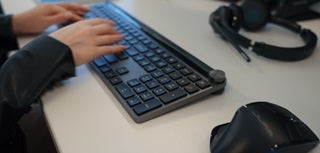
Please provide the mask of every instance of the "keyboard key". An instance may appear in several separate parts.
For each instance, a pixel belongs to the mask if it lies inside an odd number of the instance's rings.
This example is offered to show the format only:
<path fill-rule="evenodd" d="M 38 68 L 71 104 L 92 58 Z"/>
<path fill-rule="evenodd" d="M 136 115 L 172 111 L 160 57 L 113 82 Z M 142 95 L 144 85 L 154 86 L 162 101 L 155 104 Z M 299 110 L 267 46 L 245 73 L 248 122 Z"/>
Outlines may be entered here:
<path fill-rule="evenodd" d="M 163 49 L 159 48 L 154 51 L 158 54 L 161 54 L 165 52 Z"/>
<path fill-rule="evenodd" d="M 146 86 L 150 89 L 152 89 L 159 86 L 159 84 L 156 80 L 152 80 L 148 82 L 147 81 Z"/>
<path fill-rule="evenodd" d="M 134 94 L 131 90 L 130 87 L 129 87 L 125 84 L 123 83 L 121 83 L 115 86 L 116 89 L 124 99 L 126 99 L 135 95 Z"/>
<path fill-rule="evenodd" d="M 130 71 L 125 67 L 121 67 L 116 70 L 119 75 L 122 75 L 127 73 Z"/>
<path fill-rule="evenodd" d="M 151 73 L 151 74 L 154 78 L 158 78 L 164 75 L 164 74 L 161 70 L 157 70 Z"/>
<path fill-rule="evenodd" d="M 142 44 L 140 43 L 133 45 L 138 51 L 142 53 L 148 51 L 148 48 Z M 139 40 L 139 37 L 138 38 Z"/>
<path fill-rule="evenodd" d="M 171 55 L 167 53 L 162 53 L 160 56 L 164 59 L 169 58 L 167 57 L 171 57 Z"/>
<path fill-rule="evenodd" d="M 171 83 L 165 84 L 166 89 L 170 91 L 174 90 L 180 87 L 176 84 L 178 83 L 173 82 L 169 82 Z"/>
<path fill-rule="evenodd" d="M 162 105 L 160 101 L 156 99 L 153 99 L 149 101 L 135 106 L 133 109 L 137 115 L 141 115 L 145 113 L 158 107 L 161 107 Z"/>
<path fill-rule="evenodd" d="M 160 57 L 156 55 L 157 56 L 152 56 L 154 57 L 150 58 L 150 61 L 154 63 L 160 61 L 162 59 Z"/>
<path fill-rule="evenodd" d="M 150 74 L 147 74 L 142 76 L 141 75 L 140 80 L 145 83 L 146 82 L 151 80 L 152 78 Z"/>
<path fill-rule="evenodd" d="M 144 85 L 141 85 L 137 86 L 133 88 L 137 94 L 139 94 L 146 91 L 147 89 Z"/>
<path fill-rule="evenodd" d="M 141 35 L 139 32 L 135 32 L 131 34 L 133 34 L 133 36 L 137 37 Z"/>
<path fill-rule="evenodd" d="M 157 45 L 153 43 L 150 43 L 146 45 L 151 49 L 155 49 L 158 48 L 158 45 Z"/>
<path fill-rule="evenodd" d="M 131 80 L 130 80 L 127 82 L 130 87 L 132 87 L 136 86 L 140 84 L 140 81 L 137 79 L 133 79 Z"/>
<path fill-rule="evenodd" d="M 147 39 L 142 41 L 144 44 L 148 44 L 151 43 L 151 40 Z"/>
<path fill-rule="evenodd" d="M 100 71 L 104 73 L 112 70 L 108 65 L 104 65 L 104 66 L 99 67 Z"/>
<path fill-rule="evenodd" d="M 124 38 L 124 39 L 128 41 L 132 40 L 134 38 L 130 35 L 129 35 Z"/>
<path fill-rule="evenodd" d="M 149 64 L 149 65 L 144 66 L 145 71 L 150 72 L 151 72 L 157 69 L 153 64 Z"/>
<path fill-rule="evenodd" d="M 153 94 L 148 91 L 145 92 L 141 94 L 140 95 L 141 99 L 144 101 L 150 100 L 150 99 L 154 98 Z"/>
<path fill-rule="evenodd" d="M 163 103 L 167 104 L 171 102 L 181 98 L 187 96 L 187 92 L 186 92 L 182 89 L 178 89 L 176 90 L 175 90 L 171 92 L 165 94 L 161 96 L 160 95 L 160 99 Z"/>
<path fill-rule="evenodd" d="M 152 90 L 155 95 L 158 96 L 162 95 L 162 94 L 166 93 L 166 89 L 161 86 L 159 87 L 158 87 Z"/>
<path fill-rule="evenodd" d="M 129 42 L 129 43 L 133 45 L 134 44 L 138 43 L 138 40 L 137 40 L 133 38 L 127 42 Z"/>
<path fill-rule="evenodd" d="M 187 92 L 191 94 L 196 92 L 200 90 L 199 89 L 196 85 L 192 84 L 190 84 L 184 87 L 184 88 Z"/>
<path fill-rule="evenodd" d="M 118 60 L 116 56 L 114 55 L 104 55 L 104 58 L 109 62 L 107 63 L 113 64 L 111 63 L 116 63 Z"/>
<path fill-rule="evenodd" d="M 184 86 L 189 84 L 191 82 L 186 78 L 182 78 L 175 81 L 181 86 Z"/>
<path fill-rule="evenodd" d="M 202 78 L 198 75 L 196 74 L 192 74 L 188 76 L 189 79 L 194 82 L 199 80 Z"/>
<path fill-rule="evenodd" d="M 163 84 L 167 83 L 171 81 L 169 77 L 165 76 L 158 78 L 158 81 L 162 84 Z"/>
<path fill-rule="evenodd" d="M 141 103 L 140 99 L 138 97 L 134 96 L 135 97 L 130 97 L 132 98 L 127 99 L 127 104 L 128 102 L 129 106 L 133 107 L 134 106 Z"/>
<path fill-rule="evenodd" d="M 210 85 L 209 81 L 205 80 L 200 80 L 195 83 L 202 89 L 209 87 Z"/>
<path fill-rule="evenodd" d="M 115 85 L 122 82 L 121 78 L 119 77 L 114 77 L 109 80 L 111 84 Z"/>
<path fill-rule="evenodd" d="M 137 52 L 134 48 L 130 48 L 126 50 L 127 54 L 131 56 L 137 55 L 138 54 L 138 50 Z"/>
<path fill-rule="evenodd" d="M 179 71 L 184 75 L 188 75 L 193 73 L 193 71 L 189 68 L 184 68 Z"/>
<path fill-rule="evenodd" d="M 169 74 L 170 77 L 174 80 L 178 79 L 182 77 L 182 74 L 180 72 L 176 71 L 174 72 Z"/>
<path fill-rule="evenodd" d="M 146 59 L 144 59 L 137 62 L 142 66 L 145 66 L 151 63 Z"/>
<path fill-rule="evenodd" d="M 161 60 L 155 63 L 155 64 L 158 68 L 162 68 L 168 65 L 167 64 L 167 63 Z"/>
<path fill-rule="evenodd" d="M 173 69 L 175 68 L 170 67 L 172 66 L 168 66 L 162 69 L 164 73 L 168 74 L 176 70 Z"/>
<path fill-rule="evenodd" d="M 179 70 L 186 67 L 185 66 L 185 65 L 181 63 L 176 63 L 173 65 L 175 69 Z"/>
<path fill-rule="evenodd" d="M 177 61 L 177 59 L 173 57 L 169 57 L 171 58 L 167 58 L 166 61 L 170 64 L 176 63 Z"/>
<path fill-rule="evenodd" d="M 145 53 L 144 56 L 148 57 L 149 58 L 155 56 L 155 53 L 151 51 L 149 51 Z"/>
<path fill-rule="evenodd" d="M 109 79 L 118 75 L 113 71 L 109 71 L 105 73 L 104 72 L 105 77 Z"/>
<path fill-rule="evenodd" d="M 135 61 L 139 61 L 144 59 L 145 58 L 141 55 L 137 54 L 138 55 L 133 56 L 133 58 Z"/>
<path fill-rule="evenodd" d="M 147 39 L 145 38 L 147 37 L 140 35 L 142 36 L 138 36 L 137 38 L 142 41 L 143 40 Z"/>
<path fill-rule="evenodd" d="M 119 53 L 115 54 L 120 60 L 123 60 L 128 59 L 129 56 L 124 52 Z"/>
<path fill-rule="evenodd" d="M 107 64 L 106 60 L 102 57 L 99 57 L 94 60 L 92 61 L 99 67 Z"/>

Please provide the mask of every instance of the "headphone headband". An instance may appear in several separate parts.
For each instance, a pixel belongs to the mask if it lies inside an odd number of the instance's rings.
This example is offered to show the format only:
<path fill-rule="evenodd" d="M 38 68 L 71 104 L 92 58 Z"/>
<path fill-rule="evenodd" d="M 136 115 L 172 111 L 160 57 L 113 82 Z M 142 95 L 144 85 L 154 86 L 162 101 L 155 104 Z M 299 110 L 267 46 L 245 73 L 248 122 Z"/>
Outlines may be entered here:
<path fill-rule="evenodd" d="M 215 11 L 211 15 L 209 21 L 211 25 L 215 32 L 219 33 L 222 37 L 228 41 L 242 54 L 246 54 L 241 50 L 240 46 L 247 49 L 251 48 L 251 50 L 257 54 L 268 58 L 287 61 L 295 61 L 304 59 L 310 56 L 313 52 L 317 42 L 317 35 L 310 30 L 306 29 L 302 29 L 301 26 L 294 22 L 284 19 L 277 17 L 272 16 L 268 19 L 267 23 L 272 23 L 282 27 L 299 34 L 302 39 L 305 43 L 304 46 L 288 48 L 275 46 L 261 42 L 253 42 L 248 38 L 244 36 L 239 34 L 233 25 L 235 21 L 231 22 L 229 21 L 236 19 L 240 16 L 237 13 L 242 11 L 232 11 L 230 7 L 225 6 L 221 6 Z M 250 61 L 250 58 L 246 56 L 247 61 Z M 236 5 L 232 3 L 233 7 Z M 241 9 L 238 5 L 237 7 Z M 236 22 L 241 22 L 240 20 Z"/>
<path fill-rule="evenodd" d="M 301 38 L 303 39 L 306 44 L 306 45 L 300 47 L 290 48 L 279 47 L 266 44 L 267 43 L 260 42 L 256 42 L 252 47 L 252 51 L 253 51 L 259 55 L 261 55 L 268 58 L 280 60 L 289 61 L 295 61 L 304 59 L 310 56 L 312 53 L 316 45 L 317 40 L 317 36 L 311 31 L 306 29 L 302 29 L 300 33 Z"/>

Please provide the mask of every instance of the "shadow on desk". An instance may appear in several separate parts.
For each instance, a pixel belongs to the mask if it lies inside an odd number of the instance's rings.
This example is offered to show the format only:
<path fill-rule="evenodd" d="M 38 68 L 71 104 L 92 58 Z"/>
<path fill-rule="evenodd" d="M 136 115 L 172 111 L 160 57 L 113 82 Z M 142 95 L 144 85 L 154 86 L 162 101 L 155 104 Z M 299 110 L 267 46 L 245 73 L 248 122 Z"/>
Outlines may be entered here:
<path fill-rule="evenodd" d="M 26 140 L 27 141 L 28 153 L 57 153 L 56 149 L 45 121 L 44 115 L 39 104 L 33 104 L 31 109 L 30 112 L 24 115 L 19 122 L 19 124 L 25 134 Z"/>

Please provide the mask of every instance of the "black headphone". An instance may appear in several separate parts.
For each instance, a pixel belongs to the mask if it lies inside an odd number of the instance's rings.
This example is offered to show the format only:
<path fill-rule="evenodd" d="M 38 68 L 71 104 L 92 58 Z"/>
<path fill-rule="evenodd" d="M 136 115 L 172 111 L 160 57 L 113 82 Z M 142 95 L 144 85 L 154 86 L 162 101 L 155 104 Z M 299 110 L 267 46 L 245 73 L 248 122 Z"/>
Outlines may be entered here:
<path fill-rule="evenodd" d="M 295 61 L 305 59 L 311 55 L 316 45 L 317 41 L 317 36 L 310 30 L 301 28 L 299 25 L 291 21 L 271 15 L 270 11 L 266 4 L 264 4 L 264 1 L 254 0 L 247 0 L 239 6 L 235 4 L 232 4 L 228 6 L 223 6 L 219 7 L 216 11 L 212 12 L 209 19 L 209 22 L 215 32 L 219 34 L 224 39 L 230 42 L 249 63 L 250 59 L 246 54 L 240 47 L 240 46 L 247 49 L 250 49 L 257 54 L 268 58 L 287 61 Z M 238 32 L 242 26 L 246 30 L 256 31 L 260 29 L 265 26 L 269 22 L 275 24 L 288 29 L 300 35 L 306 45 L 300 47 L 290 48 L 279 47 L 271 45 L 261 42 L 253 42 L 249 39 L 239 34 Z"/>

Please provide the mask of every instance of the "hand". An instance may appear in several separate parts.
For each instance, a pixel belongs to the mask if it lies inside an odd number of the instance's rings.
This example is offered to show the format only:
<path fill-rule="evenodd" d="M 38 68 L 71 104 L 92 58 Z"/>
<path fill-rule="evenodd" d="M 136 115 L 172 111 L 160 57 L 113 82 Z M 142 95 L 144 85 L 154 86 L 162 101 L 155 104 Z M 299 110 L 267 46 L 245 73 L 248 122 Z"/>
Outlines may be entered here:
<path fill-rule="evenodd" d="M 114 22 L 108 20 L 100 19 L 91 19 L 89 20 L 85 20 L 72 24 L 50 34 L 51 36 L 67 45 L 71 48 L 76 67 L 77 66 L 87 63 L 98 57 L 106 54 L 110 54 L 120 52 L 126 48 L 122 45 L 109 45 L 115 42 L 122 40 L 123 36 L 117 32 L 114 28 Z"/>
<path fill-rule="evenodd" d="M 48 27 L 51 25 L 56 24 L 60 24 L 71 20 L 72 21 L 78 21 L 83 19 L 82 15 L 90 10 L 86 7 L 79 4 L 73 3 L 48 3 L 46 4 L 42 4 L 32 9 L 22 13 L 13 16 L 12 20 L 13 30 L 15 34 L 37 34 L 42 32 Z"/>

